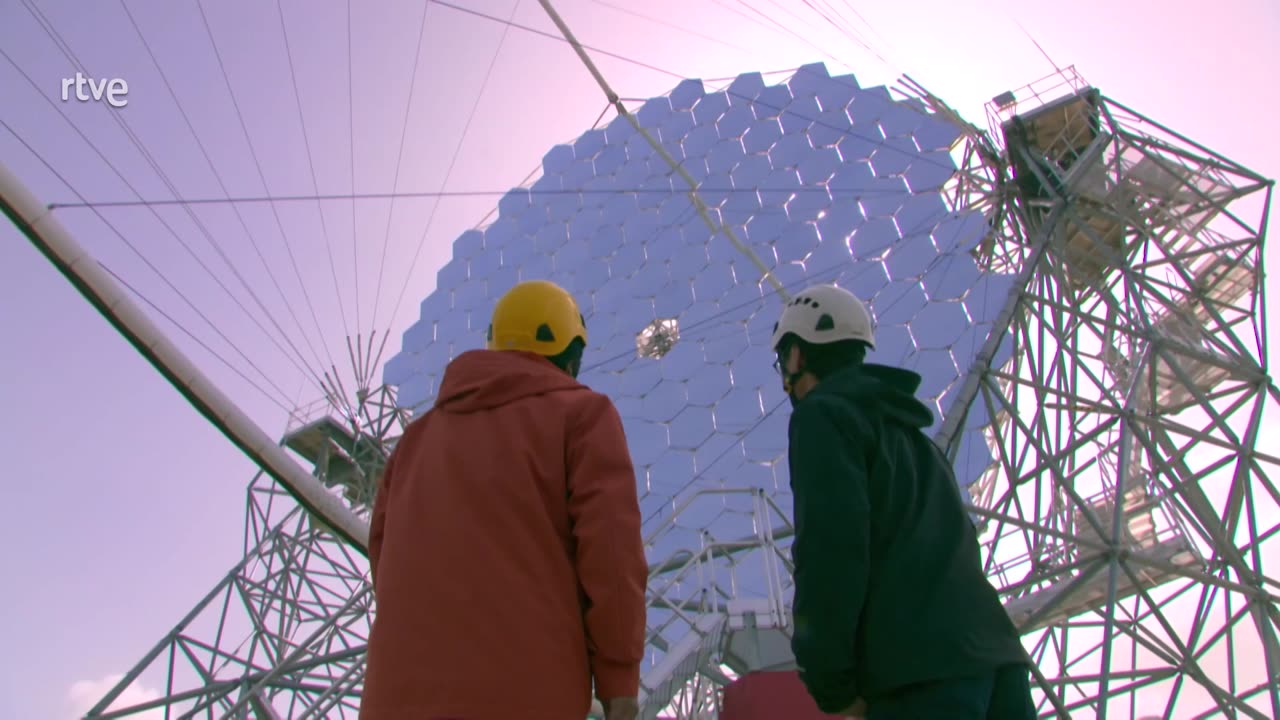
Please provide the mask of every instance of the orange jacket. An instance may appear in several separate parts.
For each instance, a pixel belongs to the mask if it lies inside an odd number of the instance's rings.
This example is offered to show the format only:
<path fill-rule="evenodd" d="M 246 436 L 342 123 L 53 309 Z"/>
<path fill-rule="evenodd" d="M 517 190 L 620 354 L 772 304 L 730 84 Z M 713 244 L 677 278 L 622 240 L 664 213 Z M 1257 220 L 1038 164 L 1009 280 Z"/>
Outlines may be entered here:
<path fill-rule="evenodd" d="M 619 415 L 611 402 L 536 355 L 512 352 L 474 351 L 460 355 L 447 367 L 435 407 L 410 425 L 388 461 L 373 512 L 369 550 L 377 608 L 369 642 L 361 715 L 362 720 L 494 719 L 582 720 L 589 711 L 593 677 L 598 698 L 636 696 L 644 647 L 647 567 L 643 551 L 635 476 Z"/>

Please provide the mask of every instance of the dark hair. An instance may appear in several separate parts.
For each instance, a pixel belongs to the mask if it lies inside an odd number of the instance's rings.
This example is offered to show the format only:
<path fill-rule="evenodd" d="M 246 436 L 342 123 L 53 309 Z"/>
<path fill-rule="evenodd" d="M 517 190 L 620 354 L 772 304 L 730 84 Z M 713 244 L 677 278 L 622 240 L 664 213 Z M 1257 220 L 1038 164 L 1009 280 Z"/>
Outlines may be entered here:
<path fill-rule="evenodd" d="M 788 353 L 790 345 L 799 347 L 804 361 L 804 369 L 820 380 L 845 368 L 863 365 L 869 344 L 860 340 L 845 340 L 820 345 L 810 343 L 793 336 L 790 342 L 786 344 Z"/>
<path fill-rule="evenodd" d="M 581 368 L 581 362 L 585 349 L 585 345 L 581 339 L 575 338 L 565 350 L 556 356 L 548 356 L 547 359 L 562 370 L 576 378 Z"/>

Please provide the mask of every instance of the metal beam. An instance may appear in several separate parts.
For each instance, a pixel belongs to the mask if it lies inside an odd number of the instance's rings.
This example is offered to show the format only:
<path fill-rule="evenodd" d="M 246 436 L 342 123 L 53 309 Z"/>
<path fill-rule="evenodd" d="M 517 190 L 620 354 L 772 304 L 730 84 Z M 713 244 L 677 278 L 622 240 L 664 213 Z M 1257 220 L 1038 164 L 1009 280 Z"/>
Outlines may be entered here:
<path fill-rule="evenodd" d="M 39 202 L 8 167 L 0 162 L 0 207 L 8 218 L 72 284 L 207 420 L 280 484 L 302 505 L 361 553 L 367 555 L 368 525 L 338 498 L 328 493 L 324 487 L 256 424 L 176 347 L 125 291 L 74 238 L 47 206 Z"/>

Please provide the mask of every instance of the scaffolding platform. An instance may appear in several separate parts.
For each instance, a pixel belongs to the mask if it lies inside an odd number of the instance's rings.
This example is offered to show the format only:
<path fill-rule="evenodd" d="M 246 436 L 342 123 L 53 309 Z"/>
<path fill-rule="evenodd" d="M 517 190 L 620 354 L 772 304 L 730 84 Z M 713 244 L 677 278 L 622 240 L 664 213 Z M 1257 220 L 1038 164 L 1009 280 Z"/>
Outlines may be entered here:
<path fill-rule="evenodd" d="M 1056 229 L 1052 244 L 1063 259 L 1070 283 L 1077 288 L 1100 285 L 1112 269 L 1124 264 L 1141 236 L 1159 237 L 1166 245 L 1163 254 L 1176 258 L 1207 250 L 1202 239 L 1209 225 L 1236 191 L 1211 161 L 1192 162 L 1189 158 L 1158 154 L 1155 148 L 1122 142 L 1125 130 L 1103 126 L 1101 94 L 1069 72 L 1056 79 L 1055 89 L 1067 93 L 1050 101 L 1035 93 L 1034 103 L 1017 101 L 1013 92 L 996 99 L 991 121 L 998 122 L 1013 177 L 1023 197 L 1047 203 L 1062 195 L 1070 199 L 1071 210 Z"/>
<path fill-rule="evenodd" d="M 1076 585 L 1077 577 L 1071 577 L 1032 594 L 1012 599 L 1005 603 L 1006 611 L 1022 633 L 1028 633 L 1058 624 L 1093 610 L 1101 611 L 1107 604 L 1109 576 L 1107 569 L 1103 568 L 1083 583 Z M 1192 546 L 1185 539 L 1177 538 L 1158 543 L 1148 550 L 1130 554 L 1137 559 L 1128 561 L 1131 568 L 1143 558 L 1158 562 L 1177 564 L 1181 561 L 1199 562 Z M 1136 595 L 1140 587 L 1148 590 L 1182 576 L 1174 573 L 1148 567 L 1137 573 L 1142 583 L 1135 583 L 1129 575 L 1123 571 L 1117 576 L 1116 595 L 1117 602 Z M 1055 606 L 1032 621 L 1031 618 L 1051 604 Z M 1065 596 L 1059 603 L 1059 596 Z"/>
<path fill-rule="evenodd" d="M 1042 629 L 1105 607 L 1108 596 L 1109 575 L 1107 568 L 1095 569 L 1095 563 L 1106 555 L 1080 543 L 1057 544 L 1042 560 L 1045 574 L 1059 578 L 1036 591 L 1007 600 L 1004 605 L 1010 617 L 1023 633 Z M 1204 565 L 1195 547 L 1176 526 L 1161 532 L 1155 519 L 1161 500 L 1149 494 L 1144 486 L 1138 486 L 1125 493 L 1119 545 L 1134 559 L 1128 562 L 1137 577 L 1137 582 L 1123 571 L 1117 576 L 1116 599 L 1120 601 L 1173 580 L 1181 575 L 1144 564 L 1140 559 L 1181 567 Z M 1109 547 L 1117 503 L 1107 494 L 1091 500 L 1088 505 L 1102 532 L 1098 532 L 1079 508 L 1072 514 L 1072 521 L 1076 537 L 1087 542 Z M 1068 565 L 1074 569 L 1065 573 L 1054 569 Z M 1035 583 L 1037 578 L 1029 577 L 1024 583 Z M 1084 574 L 1091 573 L 1088 579 L 1082 580 Z"/>
<path fill-rule="evenodd" d="M 1218 312 L 1233 305 L 1257 288 L 1259 278 L 1257 269 L 1247 261 L 1236 262 L 1223 255 L 1215 255 L 1206 259 L 1194 269 L 1194 278 L 1191 290 L 1193 295 L 1202 301 L 1191 303 L 1190 311 L 1202 325 L 1209 325 L 1214 321 L 1208 309 L 1213 308 Z"/>
<path fill-rule="evenodd" d="M 1188 251 L 1199 254 L 1189 270 L 1193 280 L 1176 304 L 1154 319 L 1152 337 L 1163 345 L 1163 353 L 1152 357 L 1152 377 L 1141 380 L 1151 399 L 1151 407 L 1162 414 L 1174 414 L 1199 403 L 1198 396 L 1207 396 L 1230 378 L 1235 361 L 1207 342 L 1214 329 L 1252 312 L 1250 308 L 1241 308 L 1236 304 L 1254 289 L 1258 281 L 1258 274 L 1252 264 L 1209 251 L 1204 252 L 1189 246 Z"/>
<path fill-rule="evenodd" d="M 1063 257 L 1072 284 L 1079 287 L 1099 282 L 1118 259 L 1126 255 L 1126 238 L 1133 235 L 1125 217 L 1114 209 L 1126 207 L 1126 191 L 1109 177 L 1104 155 L 1112 137 L 1102 131 L 1100 114 L 1101 94 L 1095 89 L 1086 87 L 1047 103 L 1028 113 L 1012 115 L 1001 128 L 1014 178 L 1024 197 L 1048 201 L 1057 196 L 1068 195 L 1074 197 L 1073 210 L 1054 231 L 1053 245 Z"/>
<path fill-rule="evenodd" d="M 1206 396 L 1230 377 L 1229 362 L 1225 357 L 1219 362 L 1212 361 L 1220 354 L 1206 347 L 1203 338 L 1203 330 L 1177 314 L 1169 313 L 1157 322 L 1153 332 L 1164 344 L 1165 350 L 1174 362 L 1158 355 L 1152 364 L 1154 377 L 1154 407 L 1161 413 L 1174 414 L 1199 403 L 1195 391 Z"/>
<path fill-rule="evenodd" d="M 1029 113 L 1015 115 L 1003 124 L 1002 133 L 1014 165 L 1015 177 L 1029 175 L 1035 177 L 1017 149 L 1021 147 L 1033 148 L 1064 171 L 1070 168 L 1099 134 L 1101 129 L 1100 115 L 1101 93 L 1094 88 L 1086 87 L 1071 94 L 1046 103 Z"/>
<path fill-rule="evenodd" d="M 364 504 L 370 502 L 377 477 L 368 470 L 381 471 L 381 462 L 371 466 L 370 461 L 382 457 L 374 442 L 363 435 L 357 436 L 348 428 L 330 416 L 323 416 L 285 434 L 282 444 L 299 455 L 314 467 L 316 476 L 328 489 L 340 488 L 346 500 L 354 505 Z"/>
<path fill-rule="evenodd" d="M 1064 256 L 1070 280 L 1075 287 L 1100 284 L 1107 272 L 1125 262 L 1141 234 L 1161 238 L 1166 244 L 1161 253 L 1169 259 L 1207 269 L 1222 259 L 1202 240 L 1209 223 L 1217 216 L 1233 188 L 1215 177 L 1211 167 L 1194 168 L 1146 155 L 1136 148 L 1116 148 L 1112 136 L 1102 132 L 1084 149 L 1071 169 L 1062 177 L 1061 186 L 1073 199 L 1073 214 L 1067 216 L 1057 234 L 1054 242 Z M 1251 271 L 1237 267 L 1234 278 L 1251 288 Z"/>

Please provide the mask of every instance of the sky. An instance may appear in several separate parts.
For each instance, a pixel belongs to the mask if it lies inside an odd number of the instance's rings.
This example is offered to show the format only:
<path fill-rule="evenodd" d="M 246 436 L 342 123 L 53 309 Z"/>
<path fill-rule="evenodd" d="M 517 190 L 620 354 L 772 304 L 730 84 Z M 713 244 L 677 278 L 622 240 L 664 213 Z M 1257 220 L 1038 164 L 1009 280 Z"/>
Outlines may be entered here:
<path fill-rule="evenodd" d="M 92 254 L 176 322 L 155 315 L 162 328 L 271 436 L 283 432 L 289 408 L 318 398 L 315 380 L 300 368 L 335 365 L 349 381 L 345 336 L 389 332 L 384 360 L 394 354 L 459 233 L 483 220 L 505 190 L 522 182 L 552 145 L 575 138 L 606 110 L 605 97 L 565 43 L 466 11 L 471 10 L 554 35 L 554 29 L 534 0 L 463 0 L 447 5 L 392 1 L 358 9 L 351 24 L 352 81 L 347 83 L 347 3 L 162 0 L 102 2 L 0 0 L 0 159 L 44 202 L 78 203 L 68 183 L 89 202 L 174 197 L 147 162 L 158 163 L 183 198 L 276 195 L 467 191 L 464 197 L 320 203 L 244 204 L 240 218 L 225 204 L 200 209 L 198 226 L 180 207 L 61 209 L 57 215 Z M 0 534 L 8 590 L 0 599 L 0 640 L 8 650 L 0 668 L 0 718 L 70 718 L 157 642 L 240 558 L 246 488 L 256 468 L 179 396 L 10 225 L 0 226 L 0 403 L 12 418 L 0 439 L 12 504 Z M 1085 0 L 1070 5 L 924 0 L 908 4 L 774 0 L 657 0 L 643 5 L 601 0 L 565 0 L 556 5 L 583 43 L 625 59 L 594 53 L 604 75 L 624 98 L 647 98 L 667 91 L 683 77 L 721 78 L 821 61 L 870 85 L 907 73 L 981 126 L 987 100 L 1071 64 L 1102 92 L 1270 178 L 1280 174 L 1272 120 L 1280 106 L 1268 92 L 1280 67 L 1280 7 L 1265 0 L 1229 0 L 1207 14 L 1197 7 L 1162 2 Z M 128 81 L 127 105 L 116 112 L 149 153 L 139 152 L 102 102 L 61 101 L 61 83 L 76 71 L 29 9 L 33 6 L 93 77 Z M 294 353 L 275 327 L 253 324 L 237 304 L 267 306 L 298 349 Z M 220 267 L 225 291 L 195 261 L 217 265 L 220 250 L 243 268 L 243 283 Z"/>

